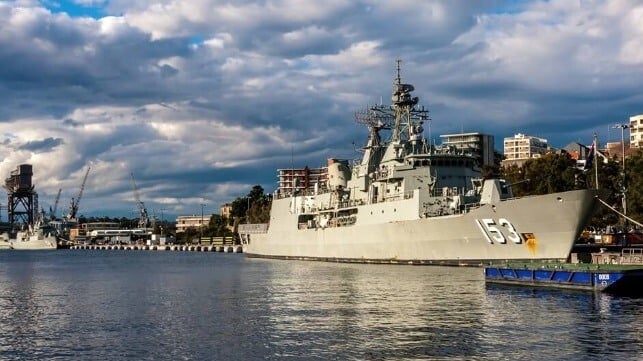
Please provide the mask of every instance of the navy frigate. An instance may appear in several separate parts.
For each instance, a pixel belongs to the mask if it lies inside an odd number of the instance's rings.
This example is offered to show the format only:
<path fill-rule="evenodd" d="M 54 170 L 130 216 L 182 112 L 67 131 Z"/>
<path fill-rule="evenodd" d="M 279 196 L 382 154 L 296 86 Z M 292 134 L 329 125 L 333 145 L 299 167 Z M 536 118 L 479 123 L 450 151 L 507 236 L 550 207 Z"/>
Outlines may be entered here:
<path fill-rule="evenodd" d="M 418 105 L 419 98 L 412 96 L 414 85 L 402 83 L 398 61 L 396 78 L 393 85 L 392 104 L 374 106 L 356 116 L 358 122 L 368 126 L 369 134 L 361 159 L 351 164 L 346 160 L 328 159 L 328 181 L 305 191 L 284 192 L 279 190 L 273 195 L 269 224 L 240 224 L 238 231 L 246 256 L 253 257 L 372 263 L 475 265 L 509 261 L 564 261 L 568 257 L 574 242 L 590 218 L 595 204 L 595 190 L 584 189 L 541 195 L 514 197 L 510 185 L 504 179 L 483 179 L 480 165 L 474 153 L 448 146 L 433 146 L 423 135 L 423 124 L 429 119 L 428 110 Z"/>

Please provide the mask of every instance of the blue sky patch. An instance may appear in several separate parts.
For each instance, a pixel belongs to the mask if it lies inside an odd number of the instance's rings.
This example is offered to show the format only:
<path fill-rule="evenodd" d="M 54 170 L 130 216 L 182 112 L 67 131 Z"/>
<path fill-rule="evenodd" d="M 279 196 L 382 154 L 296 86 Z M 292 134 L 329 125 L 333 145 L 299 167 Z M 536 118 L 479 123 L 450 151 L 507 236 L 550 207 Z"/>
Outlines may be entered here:
<path fill-rule="evenodd" d="M 42 5 L 54 13 L 66 13 L 72 17 L 89 17 L 97 19 L 104 17 L 106 15 L 105 8 L 107 1 L 93 1 L 92 4 L 83 4 L 82 1 L 64 0 L 42 0 Z"/>

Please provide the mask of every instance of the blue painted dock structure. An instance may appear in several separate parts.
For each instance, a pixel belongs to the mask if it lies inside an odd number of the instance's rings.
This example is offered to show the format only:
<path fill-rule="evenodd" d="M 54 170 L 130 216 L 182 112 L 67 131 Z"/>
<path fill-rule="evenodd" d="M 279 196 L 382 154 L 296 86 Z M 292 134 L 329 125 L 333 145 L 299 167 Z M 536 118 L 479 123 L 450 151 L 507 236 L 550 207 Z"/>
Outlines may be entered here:
<path fill-rule="evenodd" d="M 643 266 L 637 265 L 619 265 L 552 263 L 510 263 L 512 264 L 492 265 L 484 267 L 485 282 L 492 283 L 536 287 L 564 288 L 603 292 L 613 294 L 632 296 L 643 296 Z"/>

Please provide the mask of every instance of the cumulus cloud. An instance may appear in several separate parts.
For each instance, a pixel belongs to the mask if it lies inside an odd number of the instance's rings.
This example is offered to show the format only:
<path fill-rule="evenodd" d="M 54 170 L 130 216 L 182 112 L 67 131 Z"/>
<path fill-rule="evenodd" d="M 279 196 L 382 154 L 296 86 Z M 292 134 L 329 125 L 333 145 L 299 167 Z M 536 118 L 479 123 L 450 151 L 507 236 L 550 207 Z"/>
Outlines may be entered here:
<path fill-rule="evenodd" d="M 82 16 L 55 2 L 19 1 L 0 2 L 0 132 L 4 146 L 1 150 L 0 174 L 7 174 L 20 163 L 32 163 L 42 204 L 52 200 L 60 187 L 68 199 L 76 194 L 88 165 L 92 167 L 81 208 L 88 214 L 118 213 L 127 217 L 135 206 L 130 176 L 132 172 L 149 209 L 166 209 L 166 214 L 196 212 L 199 203 L 218 205 L 245 194 L 255 183 L 274 191 L 276 168 L 291 164 L 320 166 L 328 156 L 356 157 L 352 143 L 363 144 L 366 133 L 352 122 L 354 111 L 389 98 L 397 58 L 403 59 L 402 80 L 415 84 L 417 96 L 432 110 L 431 136 L 462 131 L 480 131 L 493 134 L 500 140 L 518 131 L 547 138 L 558 147 L 572 140 L 590 139 L 593 132 L 605 133 L 608 124 L 643 112 L 642 70 L 643 6 L 635 0 L 535 1 L 394 1 L 367 0 L 293 1 L 140 0 L 74 0 L 76 6 L 100 9 L 101 16 Z"/>

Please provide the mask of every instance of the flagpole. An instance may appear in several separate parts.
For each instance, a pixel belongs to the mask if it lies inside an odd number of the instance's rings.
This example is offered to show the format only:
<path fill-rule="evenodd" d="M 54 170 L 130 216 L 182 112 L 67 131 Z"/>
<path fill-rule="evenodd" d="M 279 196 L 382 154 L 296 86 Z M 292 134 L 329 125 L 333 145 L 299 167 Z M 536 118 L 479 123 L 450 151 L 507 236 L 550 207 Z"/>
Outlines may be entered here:
<path fill-rule="evenodd" d="M 594 135 L 593 140 L 594 156 L 595 180 L 595 189 L 597 190 L 599 189 L 598 170 L 598 156 L 597 151 L 598 153 L 597 135 L 595 132 Z"/>

